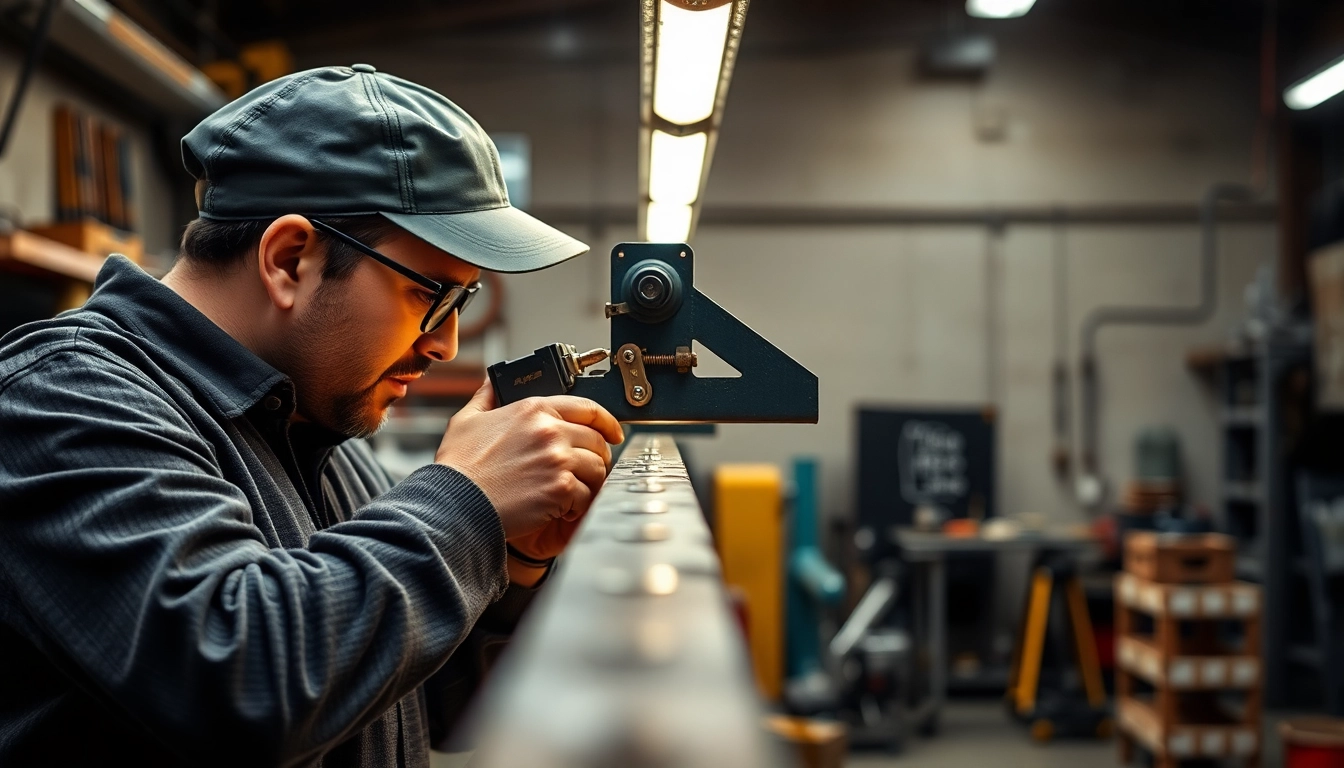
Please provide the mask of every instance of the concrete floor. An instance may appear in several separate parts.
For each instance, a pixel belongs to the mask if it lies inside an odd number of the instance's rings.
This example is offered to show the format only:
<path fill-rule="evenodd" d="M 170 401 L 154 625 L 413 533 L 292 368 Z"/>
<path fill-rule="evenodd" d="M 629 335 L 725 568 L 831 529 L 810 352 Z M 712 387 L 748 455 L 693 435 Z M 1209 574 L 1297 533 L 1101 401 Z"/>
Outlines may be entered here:
<path fill-rule="evenodd" d="M 971 768 L 982 766 L 997 768 L 1109 768 L 1120 765 L 1114 741 L 1086 740 L 1060 740 L 1044 745 L 1034 743 L 1023 726 L 1010 720 L 999 700 L 954 700 L 944 709 L 940 733 L 933 737 L 911 736 L 903 752 L 894 755 L 878 751 L 857 751 L 850 754 L 845 768 Z M 1266 715 L 1266 750 L 1262 768 L 1277 768 L 1281 765 L 1279 748 L 1274 733 L 1277 722 L 1285 715 Z M 471 754 L 449 755 L 432 753 L 432 768 L 466 768 Z M 1144 765 L 1136 760 L 1135 766 Z"/>
<path fill-rule="evenodd" d="M 908 741 L 904 752 L 894 755 L 871 751 L 851 753 L 845 768 L 960 768 L 974 766 L 993 766 L 997 768 L 1107 768 L 1120 765 L 1114 741 L 1086 740 L 1060 740 L 1040 746 L 1031 740 L 1025 728 L 1008 717 L 1000 701 L 954 700 L 944 710 L 941 729 L 938 735 L 930 738 L 915 736 Z M 1277 723 L 1291 713 L 1266 713 L 1264 733 L 1265 750 L 1261 768 L 1280 768 L 1281 752 L 1276 734 Z M 1134 767 L 1147 764 L 1136 759 Z"/>
<path fill-rule="evenodd" d="M 997 768 L 1100 768 L 1118 765 L 1114 742 L 1098 740 L 1060 740 L 1047 745 L 1038 745 L 1031 740 L 1025 728 L 1009 719 L 1001 700 L 975 701 L 953 700 L 943 710 L 940 732 L 934 737 L 910 736 L 903 752 L 894 755 L 876 751 L 852 752 L 846 764 L 847 768 L 882 768 L 899 766 L 903 768 L 966 768 L 972 766 L 993 766 Z"/>

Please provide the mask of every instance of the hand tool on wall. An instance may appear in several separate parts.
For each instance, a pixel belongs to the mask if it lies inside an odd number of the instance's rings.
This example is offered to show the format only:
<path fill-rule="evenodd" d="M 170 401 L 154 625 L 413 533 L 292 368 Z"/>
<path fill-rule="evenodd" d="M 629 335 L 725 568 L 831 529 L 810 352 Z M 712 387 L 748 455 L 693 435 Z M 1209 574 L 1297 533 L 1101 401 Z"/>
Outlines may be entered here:
<path fill-rule="evenodd" d="M 593 399 L 625 423 L 816 423 L 818 416 L 818 378 L 698 290 L 693 283 L 694 253 L 688 245 L 673 243 L 623 243 L 613 248 L 611 259 L 611 300 L 605 311 L 611 322 L 611 353 L 601 348 L 580 354 L 572 345 L 555 344 L 540 348 L 530 356 L 493 365 L 488 370 L 500 405 L 527 397 L 568 393 Z M 739 377 L 699 377 L 692 372 L 699 362 L 691 347 L 698 340 L 739 372 Z M 599 371 L 589 370 L 609 354 L 613 367 Z"/>

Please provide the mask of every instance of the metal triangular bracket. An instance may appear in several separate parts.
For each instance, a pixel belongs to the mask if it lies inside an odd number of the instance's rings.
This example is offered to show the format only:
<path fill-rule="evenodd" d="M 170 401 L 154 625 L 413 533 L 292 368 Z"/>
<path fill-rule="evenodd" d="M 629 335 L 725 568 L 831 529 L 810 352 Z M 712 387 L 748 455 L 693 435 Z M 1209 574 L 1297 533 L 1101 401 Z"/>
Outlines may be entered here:
<path fill-rule="evenodd" d="M 608 409 L 620 421 L 630 423 L 756 423 L 777 422 L 816 423 L 818 419 L 818 378 L 693 286 L 694 255 L 688 244 L 626 243 L 613 247 L 611 278 L 611 350 L 618 350 L 633 343 L 641 352 L 651 394 L 642 405 L 633 405 L 627 396 L 626 383 L 616 365 L 602 375 L 578 377 L 571 394 L 593 399 Z M 742 374 L 736 378 L 700 378 L 672 363 L 677 348 L 689 348 L 696 339 Z"/>

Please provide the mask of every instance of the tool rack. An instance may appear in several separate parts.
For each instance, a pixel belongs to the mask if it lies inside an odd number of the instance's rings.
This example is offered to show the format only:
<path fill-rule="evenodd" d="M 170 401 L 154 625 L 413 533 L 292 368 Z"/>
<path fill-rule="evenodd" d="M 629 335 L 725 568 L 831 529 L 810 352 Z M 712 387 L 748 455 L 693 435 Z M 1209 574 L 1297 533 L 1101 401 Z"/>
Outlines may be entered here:
<path fill-rule="evenodd" d="M 1199 758 L 1237 758 L 1250 768 L 1258 767 L 1261 754 L 1261 715 L 1264 677 L 1260 654 L 1260 638 L 1263 603 L 1260 586 L 1231 580 L 1191 583 L 1226 573 L 1221 552 L 1192 560 L 1190 543 L 1165 548 L 1154 533 L 1135 533 L 1127 541 L 1126 571 L 1117 575 L 1115 585 L 1117 635 L 1115 685 L 1120 761 L 1129 765 L 1137 744 L 1152 753 L 1155 768 L 1173 768 L 1183 760 Z M 1130 572 L 1134 565 L 1148 576 L 1179 578 L 1181 583 L 1165 583 Z M 1138 558 L 1132 560 L 1127 552 L 1134 548 L 1138 537 Z M 1229 643 L 1226 634 L 1240 635 L 1240 643 Z"/>

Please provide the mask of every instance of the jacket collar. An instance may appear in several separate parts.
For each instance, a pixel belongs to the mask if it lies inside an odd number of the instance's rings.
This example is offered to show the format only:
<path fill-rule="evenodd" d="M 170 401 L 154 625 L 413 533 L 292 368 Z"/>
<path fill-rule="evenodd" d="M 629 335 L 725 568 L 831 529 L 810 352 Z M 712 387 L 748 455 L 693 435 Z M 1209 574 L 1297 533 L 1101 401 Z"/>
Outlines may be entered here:
<path fill-rule="evenodd" d="M 289 379 L 240 343 L 170 288 L 144 271 L 124 256 L 112 255 L 105 262 L 96 279 L 93 293 L 84 308 L 105 316 L 182 361 L 183 375 L 228 418 L 239 416 L 265 398 L 277 397 L 281 403 L 268 402 L 267 410 L 286 416 L 294 410 L 294 387 Z"/>

